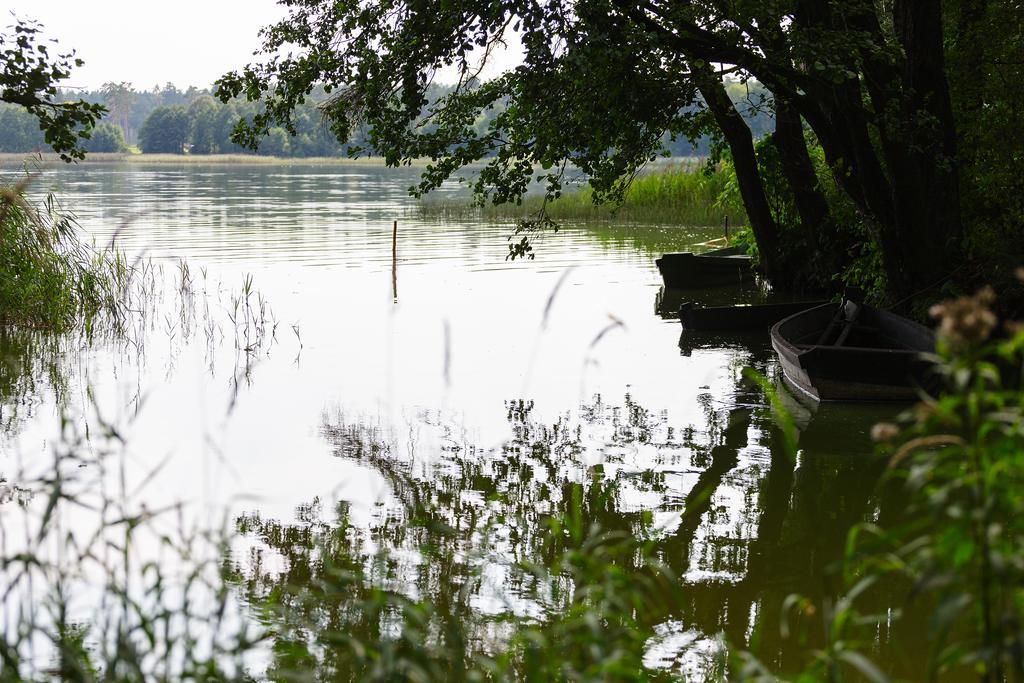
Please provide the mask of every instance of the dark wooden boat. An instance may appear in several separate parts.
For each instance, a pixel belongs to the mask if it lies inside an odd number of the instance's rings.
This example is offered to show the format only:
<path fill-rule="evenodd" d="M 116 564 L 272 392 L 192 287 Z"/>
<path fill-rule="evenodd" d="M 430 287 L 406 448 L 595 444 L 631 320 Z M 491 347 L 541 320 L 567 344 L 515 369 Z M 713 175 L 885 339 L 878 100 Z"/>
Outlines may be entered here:
<path fill-rule="evenodd" d="M 729 247 L 696 254 L 691 252 L 663 254 L 656 262 L 666 287 L 675 289 L 715 285 L 738 284 L 752 279 L 751 260 L 742 247 Z"/>
<path fill-rule="evenodd" d="M 761 329 L 768 331 L 776 322 L 796 313 L 825 304 L 825 300 L 728 306 L 705 307 L 689 302 L 682 303 L 679 309 L 679 317 L 684 328 L 693 331 L 744 331 Z"/>
<path fill-rule="evenodd" d="M 757 286 L 756 280 L 752 279 L 746 282 L 733 286 L 723 286 L 697 287 L 685 289 L 672 289 L 662 286 L 657 288 L 655 296 L 655 314 L 666 320 L 678 320 L 681 305 L 687 302 L 699 302 L 702 307 L 721 307 L 764 302 L 766 292 Z"/>
<path fill-rule="evenodd" d="M 771 341 L 780 361 L 786 380 L 799 391 L 816 400 L 883 401 L 916 399 L 921 388 L 927 388 L 932 382 L 932 363 L 926 355 L 934 352 L 935 340 L 931 330 L 908 319 L 848 298 L 838 304 L 825 304 L 796 313 L 776 323 L 771 329 Z"/>

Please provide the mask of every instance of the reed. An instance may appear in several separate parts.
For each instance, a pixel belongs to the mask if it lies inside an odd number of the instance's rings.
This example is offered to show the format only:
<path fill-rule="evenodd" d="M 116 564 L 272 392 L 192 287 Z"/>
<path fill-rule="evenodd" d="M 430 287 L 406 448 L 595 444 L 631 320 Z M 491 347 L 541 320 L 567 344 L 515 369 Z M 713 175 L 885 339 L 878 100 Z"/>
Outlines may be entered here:
<path fill-rule="evenodd" d="M 727 219 L 732 226 L 746 223 L 746 215 L 733 187 L 734 175 L 724 166 L 708 170 L 698 164 L 682 162 L 658 167 L 636 178 L 629 186 L 620 205 L 595 203 L 593 189 L 587 184 L 548 203 L 546 210 L 552 220 L 567 222 L 600 221 L 614 223 L 634 223 L 703 226 L 722 225 Z M 427 216 L 463 217 L 476 215 L 488 219 L 523 218 L 536 214 L 544 205 L 543 195 L 527 195 L 521 203 L 474 207 L 469 201 L 427 200 L 418 204 L 418 211 Z"/>
<path fill-rule="evenodd" d="M 27 199 L 24 192 L 31 178 L 27 177 L 16 185 L 0 187 L 0 323 L 58 330 L 89 324 L 101 315 L 116 322 L 123 319 L 134 270 L 113 247 L 101 250 L 90 247 L 81 240 L 75 216 L 61 207 L 52 193 L 37 204 Z"/>

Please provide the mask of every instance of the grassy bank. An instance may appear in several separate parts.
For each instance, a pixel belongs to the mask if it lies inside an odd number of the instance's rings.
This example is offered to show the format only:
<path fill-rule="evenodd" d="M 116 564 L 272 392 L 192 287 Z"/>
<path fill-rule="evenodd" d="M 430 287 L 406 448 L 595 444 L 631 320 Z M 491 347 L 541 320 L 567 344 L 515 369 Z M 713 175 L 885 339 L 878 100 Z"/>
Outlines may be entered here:
<path fill-rule="evenodd" d="M 637 179 L 628 187 L 621 205 L 595 204 L 593 189 L 585 184 L 577 190 L 568 192 L 547 205 L 547 211 L 552 220 L 565 222 L 600 221 L 631 223 L 651 223 L 702 226 L 722 225 L 727 219 L 734 226 L 746 223 L 746 216 L 734 187 L 734 175 L 724 168 L 708 173 L 696 162 L 658 164 Z M 419 209 L 423 215 L 456 217 L 475 215 L 496 219 L 521 218 L 535 214 L 543 207 L 543 197 L 539 194 L 526 196 L 521 204 L 489 205 L 475 208 L 469 200 L 426 200 L 420 204 Z"/>

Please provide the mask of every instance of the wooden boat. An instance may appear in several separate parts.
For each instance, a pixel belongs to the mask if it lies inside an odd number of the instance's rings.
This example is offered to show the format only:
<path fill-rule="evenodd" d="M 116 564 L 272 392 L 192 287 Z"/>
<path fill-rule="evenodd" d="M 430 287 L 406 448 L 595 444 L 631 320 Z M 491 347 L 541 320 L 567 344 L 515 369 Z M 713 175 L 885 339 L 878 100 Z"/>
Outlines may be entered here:
<path fill-rule="evenodd" d="M 756 280 L 752 279 L 735 286 L 723 286 L 697 287 L 686 289 L 672 289 L 662 286 L 657 288 L 654 302 L 656 315 L 667 320 L 678 320 L 681 305 L 687 302 L 699 302 L 702 307 L 718 307 L 733 306 L 765 301 L 765 291 L 757 286 Z"/>
<path fill-rule="evenodd" d="M 675 289 L 714 285 L 738 284 L 752 279 L 751 259 L 745 252 L 743 247 L 730 247 L 697 254 L 691 252 L 663 254 L 656 262 L 666 287 Z"/>
<path fill-rule="evenodd" d="M 679 317 L 684 328 L 693 331 L 721 331 L 768 330 L 778 321 L 796 313 L 825 304 L 825 300 L 728 306 L 702 307 L 691 302 L 682 303 L 679 308 Z"/>
<path fill-rule="evenodd" d="M 931 330 L 901 316 L 871 307 L 849 298 L 838 304 L 824 304 L 786 317 L 771 328 L 771 342 L 778 356 L 786 380 L 798 390 L 815 400 L 886 401 L 915 399 L 920 389 L 930 386 L 932 363 L 926 355 L 934 352 L 935 340 Z"/>

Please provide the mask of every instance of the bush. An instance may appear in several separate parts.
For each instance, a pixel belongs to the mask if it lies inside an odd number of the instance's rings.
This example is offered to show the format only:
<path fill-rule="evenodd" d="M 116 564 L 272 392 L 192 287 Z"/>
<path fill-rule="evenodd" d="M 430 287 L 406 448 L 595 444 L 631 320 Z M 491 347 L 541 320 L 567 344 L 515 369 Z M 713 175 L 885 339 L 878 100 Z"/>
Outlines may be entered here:
<path fill-rule="evenodd" d="M 112 153 L 125 152 L 127 148 L 122 130 L 117 126 L 108 122 L 103 122 L 96 126 L 91 133 L 90 138 L 84 142 L 84 147 L 87 152 L 96 153 Z"/>
<path fill-rule="evenodd" d="M 182 154 L 189 140 L 190 132 L 190 123 L 187 110 L 180 105 L 157 107 L 145 120 L 139 133 L 139 141 L 140 149 L 145 153 L 167 153 Z"/>
<path fill-rule="evenodd" d="M 116 319 L 122 316 L 122 298 L 130 279 L 130 269 L 116 251 L 98 252 L 81 243 L 74 215 L 63 211 L 52 194 L 37 206 L 29 202 L 24 195 L 26 181 L 17 186 L 0 188 L 0 324 L 14 324 L 62 330 L 90 321 L 96 314 L 110 314 Z"/>

